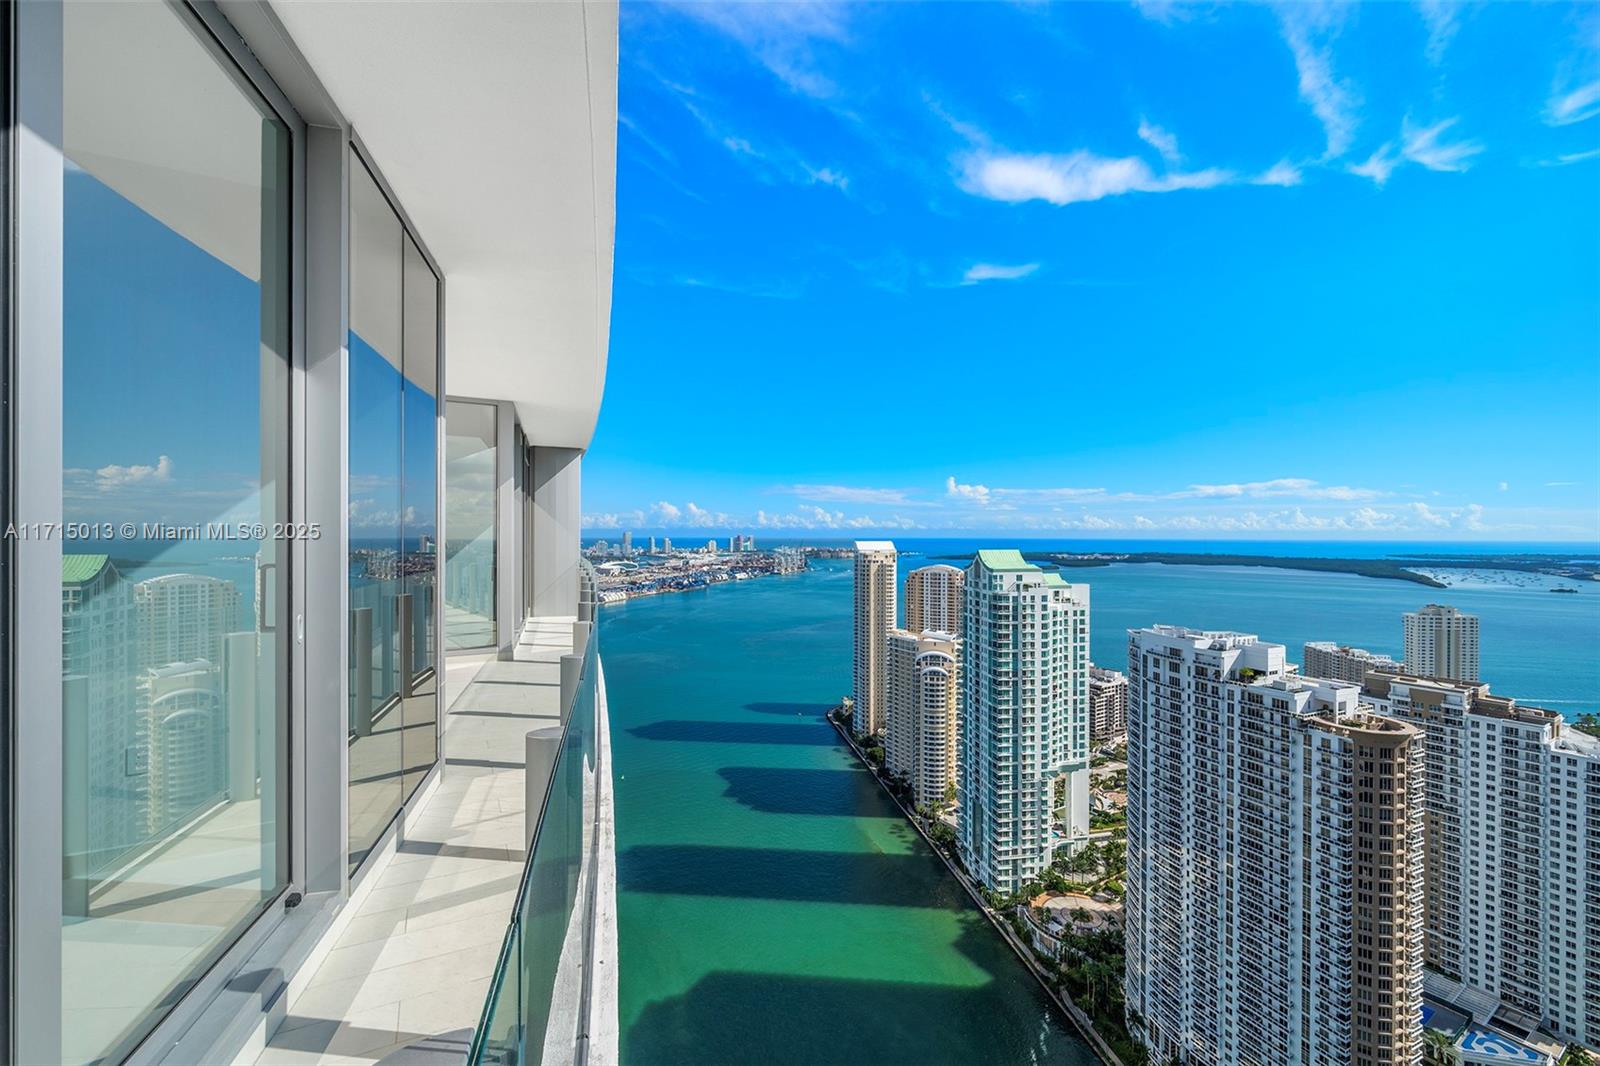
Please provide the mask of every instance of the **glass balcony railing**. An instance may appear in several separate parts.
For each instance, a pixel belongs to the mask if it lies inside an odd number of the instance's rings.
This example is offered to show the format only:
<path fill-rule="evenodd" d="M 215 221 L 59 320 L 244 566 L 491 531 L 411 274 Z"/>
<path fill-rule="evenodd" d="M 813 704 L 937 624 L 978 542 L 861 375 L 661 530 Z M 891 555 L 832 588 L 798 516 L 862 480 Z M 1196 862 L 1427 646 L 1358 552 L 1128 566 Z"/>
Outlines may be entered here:
<path fill-rule="evenodd" d="M 468 1063 L 501 1065 L 582 1060 L 578 1050 L 588 1038 L 589 1001 L 594 951 L 598 856 L 597 834 L 603 779 L 610 767 L 601 764 L 603 722 L 598 697 L 598 638 L 592 629 L 584 649 L 579 682 L 570 705 L 565 708 L 559 748 L 482 1017 L 475 1033 Z"/>

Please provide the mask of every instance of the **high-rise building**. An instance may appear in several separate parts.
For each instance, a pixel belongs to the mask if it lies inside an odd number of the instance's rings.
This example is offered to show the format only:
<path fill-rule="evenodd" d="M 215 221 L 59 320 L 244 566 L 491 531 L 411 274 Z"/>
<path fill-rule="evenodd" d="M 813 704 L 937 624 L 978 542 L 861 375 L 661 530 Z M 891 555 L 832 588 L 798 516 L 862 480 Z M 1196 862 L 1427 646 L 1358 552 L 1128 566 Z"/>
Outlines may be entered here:
<path fill-rule="evenodd" d="M 1370 672 L 1403 673 L 1405 666 L 1388 656 L 1330 642 L 1308 642 L 1303 645 L 1302 672 L 1305 676 L 1361 684 Z"/>
<path fill-rule="evenodd" d="M 163 834 L 221 798 L 225 785 L 227 729 L 225 701 L 221 686 L 221 670 L 210 661 L 176 662 L 146 669 L 139 685 L 149 718 L 148 733 L 149 741 L 148 832 L 153 835 Z"/>
<path fill-rule="evenodd" d="M 649 537 L 648 546 L 648 553 L 652 556 L 657 554 L 657 538 L 653 535 Z"/>
<path fill-rule="evenodd" d="M 63 743 L 85 760 L 85 774 L 64 790 L 64 834 L 69 864 L 83 877 L 90 877 L 146 836 L 145 716 L 137 708 L 134 687 L 137 668 L 131 588 L 105 554 L 64 553 L 62 559 L 62 643 Z"/>
<path fill-rule="evenodd" d="M 905 628 L 911 632 L 936 631 L 961 635 L 963 620 L 965 571 L 954 566 L 937 564 L 912 570 L 906 580 Z"/>
<path fill-rule="evenodd" d="M 1479 619 L 1449 606 L 1430 604 L 1419 610 L 1403 614 L 1405 672 L 1418 677 L 1470 681 L 1479 680 Z"/>
<path fill-rule="evenodd" d="M 1310 1066 L 1417 1066 L 1421 1061 L 1424 742 L 1420 730 L 1372 712 L 1354 685 L 1296 677 L 1282 648 L 1249 635 L 1158 626 L 1130 633 L 1125 996 L 1153 1061 Z"/>
<path fill-rule="evenodd" d="M 670 555 L 673 550 L 672 541 L 670 537 L 663 536 L 662 553 Z"/>
<path fill-rule="evenodd" d="M 884 733 L 887 769 L 910 783 L 917 806 L 942 803 L 948 786 L 953 783 L 956 761 L 961 655 L 960 640 L 950 633 L 914 632 L 896 628 L 888 635 L 886 711 Z"/>
<path fill-rule="evenodd" d="M 884 728 L 885 712 L 887 638 L 896 621 L 897 554 L 893 543 L 888 541 L 856 541 L 854 554 L 853 681 L 853 730 L 863 734 L 880 734 Z"/>
<path fill-rule="evenodd" d="M 631 529 L 623 532 L 621 551 L 622 556 L 626 558 L 633 556 L 633 538 Z"/>
<path fill-rule="evenodd" d="M 1067 843 L 1088 838 L 1088 693 L 1089 589 L 1031 565 L 1015 550 L 980 550 L 966 575 L 958 770 L 961 811 L 958 838 L 964 863 L 978 881 L 1001 893 L 1013 893 L 1053 859 L 1053 792 L 1058 777 L 1067 776 L 1064 816 Z"/>
<path fill-rule="evenodd" d="M 1600 739 L 1571 728 L 1557 713 L 1490 694 L 1486 684 L 1374 674 L 1367 679 L 1364 695 L 1379 711 L 1424 730 L 1427 740 L 1426 963 L 1436 973 L 1440 996 L 1479 1012 L 1508 1009 L 1565 1040 L 1600 1044 Z"/>
<path fill-rule="evenodd" d="M 740 538 L 738 534 L 736 534 L 729 537 L 729 552 L 738 552 L 740 549 Z"/>
<path fill-rule="evenodd" d="M 1091 665 L 1089 675 L 1090 725 L 1090 738 L 1092 743 L 1100 743 L 1125 732 L 1127 719 L 1128 677 L 1120 672 Z"/>
<path fill-rule="evenodd" d="M 225 637 L 239 626 L 240 591 L 237 585 L 224 579 L 188 573 L 174 573 L 140 581 L 132 587 L 139 634 L 140 668 L 148 669 L 200 660 L 221 664 Z"/>

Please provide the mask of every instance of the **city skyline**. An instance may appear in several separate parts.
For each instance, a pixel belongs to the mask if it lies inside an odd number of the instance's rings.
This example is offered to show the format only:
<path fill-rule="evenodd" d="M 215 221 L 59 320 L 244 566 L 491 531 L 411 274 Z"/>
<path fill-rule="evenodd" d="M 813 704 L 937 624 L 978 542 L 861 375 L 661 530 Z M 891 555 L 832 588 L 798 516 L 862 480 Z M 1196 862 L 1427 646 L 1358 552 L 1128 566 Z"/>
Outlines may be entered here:
<path fill-rule="evenodd" d="M 633 5 L 622 13 L 616 304 L 607 401 L 588 458 L 587 528 L 1101 535 L 1579 541 L 1600 538 L 1600 433 L 1594 422 L 1600 231 L 1600 14 L 1581 7 L 1104 5 L 1040 6 Z M 891 408 L 935 380 L 976 401 L 941 421 L 941 432 L 906 448 L 895 421 L 852 418 L 854 404 Z M 1057 393 L 1064 411 L 1047 419 L 989 419 L 1017 394 Z"/>

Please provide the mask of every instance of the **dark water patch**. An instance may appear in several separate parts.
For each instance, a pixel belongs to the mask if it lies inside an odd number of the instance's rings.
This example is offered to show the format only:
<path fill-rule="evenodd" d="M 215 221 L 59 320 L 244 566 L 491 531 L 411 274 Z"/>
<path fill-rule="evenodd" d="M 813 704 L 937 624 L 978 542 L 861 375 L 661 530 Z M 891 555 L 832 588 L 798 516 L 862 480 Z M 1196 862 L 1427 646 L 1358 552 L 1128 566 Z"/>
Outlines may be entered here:
<path fill-rule="evenodd" d="M 852 853 L 699 845 L 640 845 L 625 849 L 618 857 L 618 885 L 627 892 L 915 907 L 947 908 L 956 902 L 950 893 L 925 891 L 931 865 L 938 862 L 928 854 L 896 855 L 867 852 Z"/>
<path fill-rule="evenodd" d="M 1026 996 L 998 997 L 988 984 L 969 987 L 936 984 L 739 972 L 714 972 L 699 980 L 686 994 L 647 1005 L 629 1035 L 624 1058 L 634 1064 L 747 1064 L 758 1061 L 765 1066 L 815 1066 L 819 1064 L 960 1064 L 1053 1062 L 1078 1066 L 1096 1062 L 1087 1050 L 1040 1039 L 1037 1003 Z"/>
<path fill-rule="evenodd" d="M 731 766 L 721 768 L 716 772 L 728 783 L 723 795 L 749 808 L 766 813 L 782 814 L 831 815 L 855 818 L 865 814 L 872 809 L 865 806 L 857 791 L 877 788 L 865 770 L 803 769 L 799 768 Z"/>
<path fill-rule="evenodd" d="M 743 705 L 745 710 L 763 714 L 781 715 L 791 717 L 822 718 L 831 707 L 827 704 L 796 702 L 751 702 Z"/>
<path fill-rule="evenodd" d="M 827 725 L 794 725 L 706 720 L 680 720 L 668 719 L 644 724 L 627 730 L 630 734 L 648 740 L 758 744 L 774 744 L 831 745 L 837 742 L 837 734 Z"/>

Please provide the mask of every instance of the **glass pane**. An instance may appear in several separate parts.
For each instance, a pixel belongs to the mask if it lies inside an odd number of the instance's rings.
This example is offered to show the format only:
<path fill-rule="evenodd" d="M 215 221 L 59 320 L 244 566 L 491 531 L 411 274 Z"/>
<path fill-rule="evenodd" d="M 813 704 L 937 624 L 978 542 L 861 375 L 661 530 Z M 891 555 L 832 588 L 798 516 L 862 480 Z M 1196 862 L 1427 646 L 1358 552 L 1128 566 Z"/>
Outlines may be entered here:
<path fill-rule="evenodd" d="M 402 524 L 401 459 L 404 388 L 401 371 L 403 256 L 401 223 L 367 170 L 355 159 L 350 186 L 350 320 L 348 381 L 349 401 L 350 702 L 349 707 L 349 860 L 352 871 L 362 862 L 400 808 L 402 714 L 400 704 Z"/>
<path fill-rule="evenodd" d="M 451 649 L 488 647 L 496 644 L 494 604 L 496 515 L 496 409 L 490 405 L 450 401 L 447 406 L 445 507 L 446 511 L 445 616 L 447 647 Z"/>
<path fill-rule="evenodd" d="M 409 235 L 404 241 L 404 456 L 402 582 L 409 604 L 406 633 L 401 638 L 410 642 L 409 685 L 403 702 L 402 759 L 403 795 L 409 797 L 437 759 L 438 686 L 436 669 L 435 596 L 437 577 L 438 401 L 437 397 L 438 281 Z"/>
<path fill-rule="evenodd" d="M 70 536 L 63 553 L 63 744 L 62 1049 L 68 1063 L 120 1059 L 283 888 L 286 870 L 283 830 L 286 721 L 282 646 L 276 632 L 286 582 L 285 547 L 257 529 L 287 518 L 289 138 L 284 126 L 177 9 L 166 4 L 64 5 L 65 196 L 63 362 L 63 509 Z"/>

